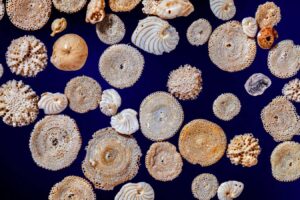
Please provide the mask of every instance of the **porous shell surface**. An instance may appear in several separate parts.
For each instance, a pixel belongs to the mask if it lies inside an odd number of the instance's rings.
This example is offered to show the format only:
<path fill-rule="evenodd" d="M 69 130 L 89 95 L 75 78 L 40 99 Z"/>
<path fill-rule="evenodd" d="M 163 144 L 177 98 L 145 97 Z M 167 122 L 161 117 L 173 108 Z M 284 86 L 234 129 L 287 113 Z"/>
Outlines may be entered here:
<path fill-rule="evenodd" d="M 217 192 L 219 185 L 218 181 L 215 175 L 207 173 L 204 173 L 197 176 L 193 179 L 191 187 L 192 193 L 195 198 L 199 200 L 209 200 L 213 198 L 214 198 L 217 193 Z"/>
<path fill-rule="evenodd" d="M 219 187 L 217 193 L 219 200 L 231 200 L 235 199 L 239 197 L 243 191 L 244 187 L 244 184 L 242 182 L 236 181 L 229 181 L 222 183 Z"/>
<path fill-rule="evenodd" d="M 197 46 L 204 45 L 208 40 L 212 32 L 212 27 L 208 20 L 201 18 L 195 21 L 188 27 L 186 35 L 187 37 L 188 42 L 192 45 Z"/>
<path fill-rule="evenodd" d="M 252 96 L 257 96 L 261 95 L 271 86 L 272 82 L 270 78 L 265 75 L 261 73 L 256 73 L 252 75 L 251 75 L 247 80 L 244 86 L 248 94 Z"/>
<path fill-rule="evenodd" d="M 245 34 L 249 37 L 253 38 L 255 37 L 258 30 L 258 26 L 256 21 L 255 18 L 251 17 L 247 17 L 242 20 L 242 27 Z"/>
<path fill-rule="evenodd" d="M 241 105 L 240 101 L 237 96 L 231 93 L 225 93 L 218 96 L 213 103 L 213 111 L 214 115 L 220 119 L 225 121 L 229 121 L 231 120 L 239 114 L 241 109 Z"/>
<path fill-rule="evenodd" d="M 36 164 L 41 167 L 52 171 L 56 171 L 67 167 L 71 165 L 77 157 L 79 151 L 81 147 L 81 136 L 76 123 L 73 119 L 67 116 L 63 115 L 50 115 L 45 117 L 41 121 L 37 122 L 31 134 L 29 147 L 32 155 L 32 157 Z"/>
<path fill-rule="evenodd" d="M 210 7 L 213 13 L 218 19 L 225 20 L 225 21 L 228 20 L 232 19 L 235 16 L 236 12 L 236 7 L 234 3 L 234 0 L 209 0 L 210 4 Z"/>
<path fill-rule="evenodd" d="M 157 55 L 161 55 L 164 53 L 168 53 L 174 50 L 179 42 L 179 35 L 175 28 L 166 21 L 157 17 L 153 16 L 149 16 L 144 19 L 140 20 L 137 26 L 132 35 L 131 40 L 133 44 L 147 52 L 153 54 Z"/>
<path fill-rule="evenodd" d="M 229 72 L 235 72 L 243 70 L 247 68 L 251 65 L 255 58 L 256 54 L 256 45 L 255 40 L 251 39 L 244 33 L 240 22 L 236 21 L 230 21 L 221 25 L 215 29 L 210 37 L 208 45 L 209 52 L 209 56 L 211 60 L 216 66 L 222 70 Z"/>
<path fill-rule="evenodd" d="M 271 2 L 267 1 L 267 2 L 258 6 L 255 16 L 255 18 L 260 28 L 270 27 L 274 27 L 275 26 L 280 22 L 281 18 L 281 12 L 280 7 L 279 7 L 273 2 Z"/>
<path fill-rule="evenodd" d="M 154 200 L 155 198 L 155 193 L 151 185 L 145 182 L 140 182 L 138 183 L 128 183 L 122 186 L 122 187 L 115 197 L 114 200 Z"/>
<path fill-rule="evenodd" d="M 118 110 L 118 109 L 121 105 L 122 101 L 121 97 L 117 91 L 113 89 L 106 89 L 108 90 L 104 90 L 102 94 L 100 104 L 99 103 L 101 112 L 107 116 L 112 116 L 116 114 Z"/>
<path fill-rule="evenodd" d="M 63 32 L 67 27 L 67 20 L 64 18 L 58 18 L 54 20 L 51 25 L 51 29 L 52 31 L 51 36 L 53 37 L 57 34 Z"/>
<path fill-rule="evenodd" d="M 294 79 L 285 84 L 282 90 L 282 94 L 288 99 L 295 102 L 300 103 L 300 80 L 296 78 L 297 79 Z"/>
<path fill-rule="evenodd" d="M 39 98 L 29 85 L 25 85 L 22 81 L 11 80 L 0 86 L 0 115 L 4 123 L 11 126 L 16 127 L 21 127 L 29 125 L 35 121 L 39 112 L 38 105 Z"/>
<path fill-rule="evenodd" d="M 39 109 L 43 109 L 45 114 L 58 114 L 64 111 L 68 105 L 68 101 L 66 96 L 64 94 L 58 93 L 53 93 L 47 92 L 42 94 L 38 104 Z"/>
<path fill-rule="evenodd" d="M 102 21 L 105 17 L 106 16 L 105 11 L 105 0 L 91 0 L 88 5 L 87 8 L 86 17 L 85 19 L 87 23 L 95 24 Z"/>
<path fill-rule="evenodd" d="M 128 12 L 134 9 L 141 1 L 142 0 L 109 0 L 109 5 L 112 11 L 117 12 Z"/>
<path fill-rule="evenodd" d="M 5 6 L 2 0 L 0 2 L 0 22 L 2 20 L 5 14 Z"/>
<path fill-rule="evenodd" d="M 87 0 L 52 0 L 54 7 L 61 12 L 67 13 L 70 14 L 75 13 L 79 11 L 84 7 L 87 2 Z"/>
<path fill-rule="evenodd" d="M 139 125 L 137 117 L 137 113 L 135 110 L 131 109 L 125 109 L 118 113 L 118 114 L 111 117 L 111 121 L 110 123 L 112 127 L 113 128 L 118 132 L 122 134 L 129 135 L 133 134 L 134 133 L 139 130 Z"/>

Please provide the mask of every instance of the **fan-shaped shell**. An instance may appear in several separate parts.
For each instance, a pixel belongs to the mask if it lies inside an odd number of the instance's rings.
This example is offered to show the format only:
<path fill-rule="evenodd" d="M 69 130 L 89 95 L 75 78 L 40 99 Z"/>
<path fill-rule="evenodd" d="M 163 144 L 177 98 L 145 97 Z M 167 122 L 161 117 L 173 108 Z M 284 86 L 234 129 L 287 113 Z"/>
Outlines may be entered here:
<path fill-rule="evenodd" d="M 100 108 L 101 112 L 107 116 L 112 116 L 116 114 L 119 107 L 120 107 L 121 103 L 121 98 L 119 94 L 116 90 L 112 89 L 108 89 L 103 91 L 102 96 L 100 103 Z"/>
<path fill-rule="evenodd" d="M 242 27 L 245 34 L 249 37 L 253 38 L 255 37 L 258 30 L 258 26 L 256 21 L 255 18 L 251 17 L 247 17 L 242 20 Z"/>
<path fill-rule="evenodd" d="M 242 192 L 244 188 L 244 184 L 242 182 L 234 181 L 228 181 L 223 183 L 219 186 L 218 191 L 219 192 L 217 192 L 219 200 L 231 200 L 236 198 L 239 197 Z"/>
<path fill-rule="evenodd" d="M 150 16 L 142 20 L 140 20 L 130 40 L 137 46 L 147 52 L 157 55 L 161 55 L 165 52 L 168 53 L 175 49 L 179 41 L 179 35 L 175 28 L 166 21 L 154 16 Z"/>
<path fill-rule="evenodd" d="M 137 117 L 137 113 L 135 110 L 131 109 L 126 109 L 111 118 L 111 126 L 118 132 L 123 134 L 130 135 L 134 133 L 139 129 L 139 125 Z"/>
<path fill-rule="evenodd" d="M 45 114 L 58 114 L 65 110 L 68 105 L 68 101 L 66 96 L 63 94 L 59 93 L 55 93 L 45 92 L 47 93 L 43 93 L 39 102 L 38 101 L 38 105 L 39 109 L 43 109 Z"/>
<path fill-rule="evenodd" d="M 117 194 L 114 199 L 115 200 L 154 200 L 155 194 L 153 189 L 150 184 L 149 184 L 145 182 L 141 182 L 137 183 L 129 183 L 125 184 Z"/>
<path fill-rule="evenodd" d="M 236 8 L 233 0 L 210 0 L 210 7 L 214 15 L 218 18 L 222 20 L 229 20 L 233 18 L 235 16 L 236 12 Z"/>

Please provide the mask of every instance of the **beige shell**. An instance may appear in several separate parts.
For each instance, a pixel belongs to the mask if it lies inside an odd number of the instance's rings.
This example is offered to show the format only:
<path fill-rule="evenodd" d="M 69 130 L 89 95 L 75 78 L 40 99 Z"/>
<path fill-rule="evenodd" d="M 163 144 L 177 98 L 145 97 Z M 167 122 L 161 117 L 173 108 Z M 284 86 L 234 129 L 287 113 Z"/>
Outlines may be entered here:
<path fill-rule="evenodd" d="M 295 102 L 300 103 L 300 80 L 297 78 L 292 80 L 286 84 L 284 86 L 282 90 L 282 94 L 288 99 Z"/>
<path fill-rule="evenodd" d="M 273 27 L 277 25 L 281 20 L 281 12 L 280 7 L 279 7 L 273 2 L 271 2 L 267 1 L 267 2 L 258 6 L 255 16 L 255 18 L 260 28 L 271 27 Z"/>
<path fill-rule="evenodd" d="M 95 24 L 102 21 L 104 19 L 105 15 L 105 9 L 104 11 L 105 5 L 105 1 L 103 0 L 91 0 L 87 6 L 86 19 L 85 19 L 87 23 Z"/>
<path fill-rule="evenodd" d="M 117 12 L 128 12 L 132 10 L 139 4 L 141 0 L 109 0 L 109 5 L 112 11 Z"/>
<path fill-rule="evenodd" d="M 255 37 L 258 30 L 258 26 L 256 20 L 252 17 L 247 17 L 242 20 L 242 27 L 245 34 L 249 37 L 253 38 Z"/>
<path fill-rule="evenodd" d="M 55 42 L 53 46 L 53 50 L 51 58 L 51 63 L 57 68 L 63 71 L 75 71 L 81 69 L 84 65 L 87 59 L 88 55 L 88 47 L 84 39 L 78 35 L 76 34 L 66 34 L 62 36 Z"/>
<path fill-rule="evenodd" d="M 121 97 L 117 91 L 113 89 L 108 89 L 103 91 L 100 103 L 100 108 L 101 112 L 107 116 L 112 116 L 116 114 L 118 110 L 118 109 L 121 105 L 122 102 Z"/>
<path fill-rule="evenodd" d="M 163 19 L 173 19 L 177 17 L 181 17 L 183 16 L 185 17 L 189 15 L 194 11 L 194 7 L 192 3 L 188 0 L 143 0 L 143 2 L 144 8 L 142 9 L 145 14 L 150 15 L 155 15 Z"/>
<path fill-rule="evenodd" d="M 125 109 L 119 113 L 111 118 L 111 122 L 110 123 L 112 127 L 113 128 L 118 132 L 122 134 L 129 135 L 133 134 L 134 133 L 139 130 L 139 125 L 137 117 L 137 113 L 135 110 L 131 109 Z"/>
<path fill-rule="evenodd" d="M 234 181 L 229 181 L 222 183 L 219 187 L 217 193 L 219 200 L 231 200 L 236 198 L 240 196 L 240 195 L 243 191 L 244 187 L 244 184 L 242 182 Z"/>
<path fill-rule="evenodd" d="M 115 197 L 114 200 L 154 200 L 155 197 L 155 193 L 151 185 L 145 182 L 140 182 L 138 183 L 128 183 L 122 186 L 122 187 Z"/>
<path fill-rule="evenodd" d="M 212 27 L 209 21 L 205 19 L 201 18 L 192 23 L 188 28 L 186 34 L 188 42 L 192 45 L 197 46 L 204 45 L 208 40 L 212 32 Z"/>
<path fill-rule="evenodd" d="M 217 190 L 219 186 L 219 184 L 217 179 L 215 175 L 207 173 L 204 173 L 197 176 L 193 179 L 191 187 L 192 193 L 195 198 L 199 200 L 210 200 L 215 197 L 216 193 L 217 195 Z"/>
<path fill-rule="evenodd" d="M 1 79 L 4 73 L 4 68 L 2 64 L 0 62 L 0 79 Z"/>
<path fill-rule="evenodd" d="M 225 121 L 229 121 L 236 117 L 240 112 L 241 108 L 241 103 L 237 96 L 231 93 L 225 93 L 218 96 L 213 103 L 213 111 L 214 115 L 220 119 Z"/>
<path fill-rule="evenodd" d="M 54 93 L 46 92 L 41 95 L 41 99 L 39 100 L 38 105 L 39 109 L 43 109 L 45 114 L 58 114 L 64 111 L 68 105 L 68 101 L 66 96 L 64 94 L 58 93 Z"/>
<path fill-rule="evenodd" d="M 3 2 L 3 0 L 1 0 L 0 3 L 0 22 L 2 20 L 5 14 L 5 6 Z"/>
<path fill-rule="evenodd" d="M 87 0 L 52 0 L 54 7 L 61 12 L 64 12 L 70 14 L 75 13 L 79 11 L 84 7 L 87 2 Z"/>
<path fill-rule="evenodd" d="M 59 18 L 57 19 L 56 19 L 52 22 L 51 27 L 52 31 L 51 36 L 53 37 L 57 34 L 62 32 L 66 29 L 67 25 L 67 22 L 65 18 Z"/>
<path fill-rule="evenodd" d="M 209 0 L 210 2 L 210 7 L 214 15 L 218 18 L 222 20 L 229 20 L 233 18 L 235 16 L 236 12 L 236 8 L 234 2 L 234 0 Z"/>

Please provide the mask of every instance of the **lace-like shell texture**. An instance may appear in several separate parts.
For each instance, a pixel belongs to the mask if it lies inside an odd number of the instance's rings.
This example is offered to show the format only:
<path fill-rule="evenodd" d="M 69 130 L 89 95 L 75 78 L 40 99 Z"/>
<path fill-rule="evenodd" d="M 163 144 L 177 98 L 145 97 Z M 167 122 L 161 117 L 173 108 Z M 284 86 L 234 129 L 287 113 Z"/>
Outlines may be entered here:
<path fill-rule="evenodd" d="M 99 70 L 101 75 L 108 83 L 114 87 L 121 89 L 127 88 L 133 86 L 137 82 L 141 75 L 143 71 L 144 65 L 144 58 L 142 54 L 135 48 L 131 46 L 124 44 L 119 44 L 108 47 L 101 56 L 99 62 Z"/>
<path fill-rule="evenodd" d="M 49 170 L 56 171 L 65 168 L 69 166 L 73 163 L 76 158 L 81 147 L 81 136 L 75 121 L 71 118 L 67 116 L 63 115 L 50 115 L 45 117 L 41 121 L 37 122 L 31 134 L 29 147 L 32 155 L 33 159 L 37 165 L 41 167 Z"/>
<path fill-rule="evenodd" d="M 39 100 L 38 105 L 39 109 L 43 109 L 45 114 L 58 114 L 64 111 L 68 105 L 68 101 L 66 96 L 64 94 L 58 93 L 54 93 L 46 92 L 41 95 L 41 99 Z"/>
<path fill-rule="evenodd" d="M 300 144 L 296 142 L 291 141 L 287 141 L 287 142 L 280 143 L 280 144 L 276 146 L 271 155 L 271 159 L 270 160 L 272 168 L 272 174 L 275 179 L 282 182 L 289 182 L 294 181 L 300 178 Z"/>
<path fill-rule="evenodd" d="M 211 60 L 216 66 L 225 71 L 230 72 L 235 72 L 243 70 L 250 66 L 254 60 L 256 55 L 256 45 L 255 41 L 247 36 L 243 31 L 241 24 L 237 21 L 231 21 L 221 25 L 214 30 L 209 40 L 208 49 L 209 47 L 209 56 Z"/>
<path fill-rule="evenodd" d="M 204 167 L 212 165 L 219 161 L 225 153 L 227 142 L 226 136 L 222 128 L 216 124 L 207 120 L 201 119 L 197 119 L 192 121 L 185 125 L 181 131 L 179 138 L 179 150 L 182 156 L 189 162 L 193 164 L 198 164 Z"/>
<path fill-rule="evenodd" d="M 177 69 L 172 71 L 169 76 L 168 83 L 167 82 L 168 91 L 174 96 L 181 100 L 192 100 L 197 98 L 202 89 L 202 78 L 201 71 L 195 67 L 191 67 L 193 66 L 186 64 L 188 65 L 181 66 Z"/>
<path fill-rule="evenodd" d="M 174 97 L 168 93 L 164 92 L 154 92 L 146 97 L 141 104 L 140 109 L 140 120 L 141 130 L 145 137 L 151 140 L 156 141 L 160 141 L 168 139 L 175 135 L 178 130 L 183 122 L 184 117 L 184 113 L 182 107 L 178 101 Z"/>
<path fill-rule="evenodd" d="M 286 84 L 284 86 L 282 90 L 282 94 L 288 99 L 295 102 L 300 103 L 300 80 L 298 79 L 294 79 L 292 80 Z"/>
<path fill-rule="evenodd" d="M 194 178 L 191 186 L 192 192 L 194 197 L 199 200 L 209 200 L 215 197 L 216 193 L 217 195 L 217 190 L 219 186 L 219 184 L 217 178 L 212 174 L 204 173 L 199 175 Z"/>
<path fill-rule="evenodd" d="M 112 11 L 117 12 L 128 12 L 134 9 L 141 1 L 142 0 L 109 0 L 109 5 Z"/>
<path fill-rule="evenodd" d="M 228 181 L 223 183 L 219 186 L 219 187 L 217 192 L 219 200 L 231 200 L 239 197 L 241 193 L 242 193 L 244 188 L 244 184 L 242 182 L 234 181 Z"/>
<path fill-rule="evenodd" d="M 171 181 L 178 177 L 182 170 L 183 164 L 183 162 L 180 154 L 176 151 L 176 147 L 172 144 L 168 142 L 158 142 L 152 144 L 147 152 L 145 160 L 145 164 L 148 171 L 153 178 L 160 181 Z"/>
<path fill-rule="evenodd" d="M 87 0 L 52 0 L 54 7 L 61 12 L 64 12 L 70 14 L 75 13 L 79 11 L 84 7 L 87 2 Z"/>
<path fill-rule="evenodd" d="M 280 7 L 279 7 L 273 2 L 266 2 L 266 3 L 259 5 L 256 12 L 255 17 L 256 20 L 260 28 L 270 27 L 274 27 L 275 26 L 280 22 L 281 18 L 281 14 Z"/>
<path fill-rule="evenodd" d="M 261 73 L 256 73 L 252 75 L 251 75 L 246 82 L 244 86 L 247 93 L 251 95 L 252 96 L 257 96 L 261 95 L 271 86 L 272 82 L 270 78 L 265 75 Z"/>
<path fill-rule="evenodd" d="M 241 109 L 241 104 L 239 99 L 238 98 L 238 97 L 231 93 L 224 93 L 217 97 L 217 98 L 213 103 L 213 111 L 214 115 L 220 119 L 225 121 L 229 121 L 231 120 L 239 114 Z"/>
<path fill-rule="evenodd" d="M 6 61 L 12 73 L 26 77 L 33 77 L 37 75 L 37 74 L 45 69 L 47 65 L 48 56 L 47 55 L 47 50 L 44 44 L 39 40 L 33 36 L 24 36 L 17 39 L 13 40 L 7 50 L 6 55 Z"/>
<path fill-rule="evenodd" d="M 4 73 L 4 69 L 2 64 L 0 62 L 0 79 L 1 79 Z"/>
<path fill-rule="evenodd" d="M 245 34 L 249 37 L 253 38 L 255 37 L 258 30 L 258 26 L 256 21 L 255 18 L 251 17 L 247 17 L 242 20 L 242 27 Z"/>
<path fill-rule="evenodd" d="M 122 187 L 115 197 L 114 200 L 154 200 L 155 198 L 155 193 L 151 185 L 145 182 L 140 182 L 138 183 L 128 183 L 122 186 Z"/>
<path fill-rule="evenodd" d="M 49 195 L 48 199 L 51 200 L 56 200 L 71 199 L 78 200 L 82 199 L 87 200 L 96 200 L 96 196 L 90 183 L 84 179 L 80 177 L 76 176 L 67 176 L 61 181 L 55 184 L 52 188 Z"/>
<path fill-rule="evenodd" d="M 82 169 L 86 177 L 94 184 L 95 188 L 105 190 L 112 190 L 116 186 L 134 178 L 138 172 L 140 160 L 142 154 L 141 150 L 136 141 L 133 137 L 123 136 L 117 133 L 114 129 L 110 128 L 105 128 L 107 129 L 102 129 L 94 133 L 93 137 L 90 141 L 86 149 L 86 156 L 82 164 Z"/>
<path fill-rule="evenodd" d="M 67 27 L 67 20 L 64 18 L 58 18 L 54 20 L 51 25 L 51 29 L 52 31 L 51 36 L 53 37 L 57 34 L 63 32 Z"/>
<path fill-rule="evenodd" d="M 131 40 L 133 44 L 147 52 L 153 54 L 157 55 L 161 55 L 164 53 L 168 53 L 174 50 L 179 42 L 179 35 L 175 28 L 166 21 L 154 16 L 149 16 L 142 20 L 140 20 L 135 30 L 132 35 Z"/>
<path fill-rule="evenodd" d="M 163 19 L 173 19 L 177 17 L 185 17 L 189 15 L 194 11 L 194 7 L 192 3 L 188 0 L 143 0 L 143 2 L 142 2 L 144 6 L 142 10 L 144 14 L 151 15 L 155 15 Z"/>
<path fill-rule="evenodd" d="M 284 40 L 280 42 L 277 45 L 269 51 L 268 60 L 268 65 L 269 69 L 273 75 L 279 78 L 283 79 L 292 77 L 297 74 L 297 73 L 300 69 L 300 48 L 299 46 L 294 44 L 295 43 L 291 40 Z"/>
<path fill-rule="evenodd" d="M 105 17 L 105 0 L 91 0 L 87 6 L 86 19 L 85 19 L 87 23 L 95 24 L 102 21 Z"/>
<path fill-rule="evenodd" d="M 111 122 L 110 123 L 112 127 L 113 128 L 118 132 L 122 134 L 129 135 L 133 134 L 134 133 L 139 130 L 139 125 L 137 117 L 137 113 L 135 110 L 131 109 L 125 109 L 119 113 L 111 118 Z"/>
<path fill-rule="evenodd" d="M 6 0 L 6 11 L 9 18 L 13 25 L 14 25 L 18 28 L 27 31 L 33 31 L 38 30 L 45 26 L 49 19 L 51 14 L 52 6 L 51 0 Z"/>
<path fill-rule="evenodd" d="M 122 102 L 121 97 L 117 91 L 113 89 L 106 89 L 108 90 L 104 90 L 102 94 L 100 104 L 100 108 L 101 112 L 107 116 L 112 116 L 116 114 L 118 110 L 119 106 L 120 107 Z"/>
<path fill-rule="evenodd" d="M 39 112 L 38 105 L 39 98 L 29 85 L 25 85 L 22 81 L 11 80 L 3 84 L 0 88 L 0 115 L 4 123 L 11 126 L 16 127 L 21 127 L 29 125 L 35 121 Z"/>
<path fill-rule="evenodd" d="M 0 2 L 0 22 L 2 20 L 5 14 L 5 6 L 2 0 Z"/>
<path fill-rule="evenodd" d="M 96 24 L 96 32 L 98 37 L 103 43 L 111 45 L 114 44 L 118 43 L 124 38 L 125 34 L 126 31 L 124 22 L 116 15 L 114 14 L 109 14 L 105 16 L 105 17 L 102 21 Z"/>
<path fill-rule="evenodd" d="M 65 92 L 64 92 L 67 97 L 69 101 L 69 106 L 72 111 L 79 113 L 85 113 L 91 110 L 95 110 L 98 106 L 101 99 L 102 89 L 98 82 L 95 80 L 89 77 L 85 76 L 79 76 L 70 80 L 67 84 L 65 88 Z"/>
<path fill-rule="evenodd" d="M 232 19 L 235 16 L 236 12 L 236 8 L 233 0 L 210 0 L 210 7 L 213 13 L 218 19 L 225 20 L 225 21 L 228 20 Z"/>
<path fill-rule="evenodd" d="M 254 137 L 251 133 L 247 133 L 242 135 L 237 135 L 231 140 L 227 150 L 227 156 L 230 160 L 232 164 L 237 165 L 241 164 L 242 166 L 247 167 L 251 167 L 257 164 L 258 162 L 258 157 L 261 151 L 261 148 L 260 148 L 258 139 Z"/>
<path fill-rule="evenodd" d="M 261 113 L 261 117 L 264 128 L 268 134 L 269 133 L 272 136 L 274 140 L 278 142 L 281 141 L 291 140 L 294 135 L 298 135 L 300 132 L 300 122 L 299 117 L 296 112 L 296 109 L 293 104 L 284 97 L 283 96 L 279 96 L 275 98 L 268 105 L 264 107 Z"/>
<path fill-rule="evenodd" d="M 186 35 L 187 37 L 188 42 L 192 45 L 197 46 L 204 45 L 208 40 L 212 32 L 212 27 L 208 20 L 201 18 L 195 21 L 188 27 Z"/>

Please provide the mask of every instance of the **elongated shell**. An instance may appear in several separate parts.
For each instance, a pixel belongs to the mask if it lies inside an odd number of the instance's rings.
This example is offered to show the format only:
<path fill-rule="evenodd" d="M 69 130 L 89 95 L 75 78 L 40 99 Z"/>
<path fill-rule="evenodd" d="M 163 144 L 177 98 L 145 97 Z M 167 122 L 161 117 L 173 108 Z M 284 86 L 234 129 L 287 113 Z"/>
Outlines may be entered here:
<path fill-rule="evenodd" d="M 247 17 L 242 20 L 242 24 L 243 32 L 249 37 L 253 38 L 255 37 L 258 30 L 258 26 L 256 21 L 255 18 L 251 17 Z"/>
<path fill-rule="evenodd" d="M 102 94 L 102 98 L 100 102 L 100 108 L 101 112 L 107 116 L 112 116 L 116 114 L 119 107 L 120 107 L 121 103 L 121 98 L 119 94 L 116 90 L 112 89 L 106 89 L 108 90 L 104 90 Z"/>
<path fill-rule="evenodd" d="M 137 117 L 137 113 L 135 110 L 131 109 L 125 109 L 118 114 L 112 117 L 111 120 L 111 126 L 118 132 L 122 134 L 130 135 L 134 133 L 139 129 L 139 125 Z"/>
<path fill-rule="evenodd" d="M 234 181 L 228 181 L 223 183 L 219 186 L 219 187 L 217 192 L 219 200 L 231 200 L 236 198 L 239 197 L 242 192 L 244 188 L 244 184 L 242 182 Z"/>
<path fill-rule="evenodd" d="M 155 194 L 153 189 L 150 184 L 149 184 L 145 182 L 140 182 L 138 183 L 128 183 L 124 185 L 123 186 L 117 194 L 114 199 L 117 200 L 154 200 Z"/>
<path fill-rule="evenodd" d="M 232 19 L 235 16 L 236 12 L 236 8 L 233 0 L 210 0 L 210 7 L 214 15 L 218 18 L 225 21 L 228 20 Z"/>
<path fill-rule="evenodd" d="M 58 114 L 65 110 L 68 104 L 68 101 L 65 95 L 60 93 L 55 93 L 45 92 L 47 93 L 43 93 L 39 102 L 38 101 L 38 105 L 39 109 L 43 109 L 45 114 Z"/>
<path fill-rule="evenodd" d="M 175 28 L 166 21 L 154 16 L 150 16 L 142 20 L 140 20 L 130 40 L 137 46 L 147 52 L 157 55 L 161 55 L 165 52 L 169 53 L 170 52 L 175 49 L 179 41 L 179 35 Z"/>
<path fill-rule="evenodd" d="M 56 34 L 60 33 L 65 30 L 67 26 L 67 22 L 65 18 L 59 18 L 57 19 L 56 19 L 52 22 L 51 27 L 52 32 L 51 35 L 53 38 Z"/>

